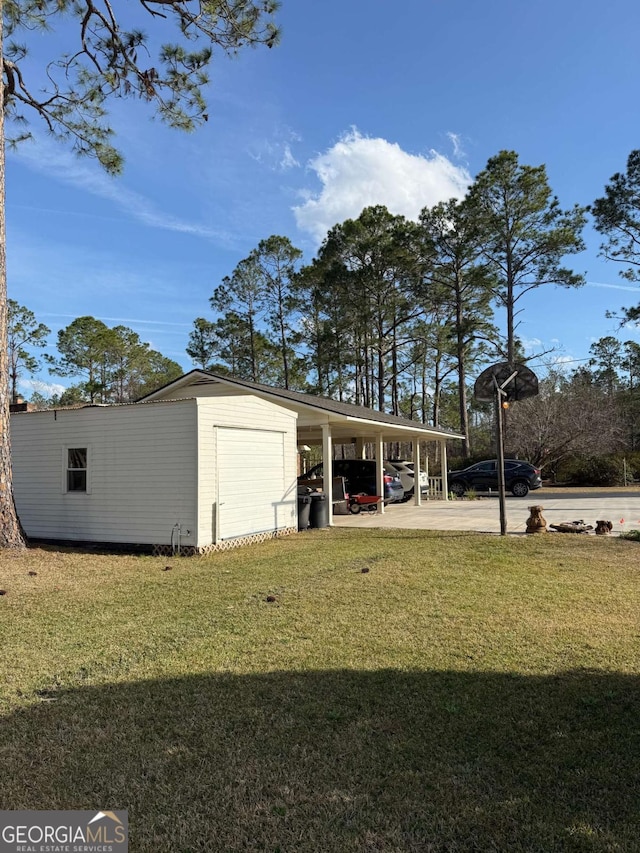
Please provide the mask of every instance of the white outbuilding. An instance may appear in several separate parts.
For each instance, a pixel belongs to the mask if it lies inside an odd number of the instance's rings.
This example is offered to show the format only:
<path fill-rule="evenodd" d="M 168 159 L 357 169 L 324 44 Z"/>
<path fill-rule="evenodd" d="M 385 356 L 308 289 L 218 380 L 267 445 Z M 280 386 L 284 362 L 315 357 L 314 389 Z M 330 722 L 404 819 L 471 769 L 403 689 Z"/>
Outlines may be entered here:
<path fill-rule="evenodd" d="M 413 440 L 417 465 L 420 440 L 440 441 L 446 471 L 446 440 L 461 436 L 360 407 L 195 370 L 135 403 L 13 413 L 10 421 L 16 507 L 26 533 L 30 539 L 134 545 L 165 551 L 200 553 L 297 532 L 297 478 L 298 444 L 321 444 L 324 459 L 331 459 L 333 442 L 374 442 L 376 459 L 381 464 L 383 440 Z M 331 502 L 331 482 L 325 487 Z"/>

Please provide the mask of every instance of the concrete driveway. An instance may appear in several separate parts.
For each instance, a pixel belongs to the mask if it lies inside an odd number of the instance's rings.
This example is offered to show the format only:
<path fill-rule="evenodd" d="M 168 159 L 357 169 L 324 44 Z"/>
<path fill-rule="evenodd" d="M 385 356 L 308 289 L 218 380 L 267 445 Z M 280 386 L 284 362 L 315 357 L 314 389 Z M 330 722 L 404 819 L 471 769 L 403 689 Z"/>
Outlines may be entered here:
<path fill-rule="evenodd" d="M 543 488 L 530 493 L 526 498 L 518 498 L 508 495 L 506 499 L 507 533 L 524 533 L 529 515 L 528 507 L 535 504 L 544 506 L 543 515 L 548 524 L 580 520 L 595 527 L 596 520 L 604 519 L 613 521 L 613 534 L 640 528 L 640 490 L 636 486 L 624 489 L 575 489 Z M 428 501 L 417 507 L 412 503 L 388 505 L 383 514 L 362 512 L 358 515 L 334 515 L 334 524 L 341 527 L 392 528 L 471 531 L 489 533 L 500 533 L 499 502 L 497 495 L 474 500 L 448 501 Z"/>

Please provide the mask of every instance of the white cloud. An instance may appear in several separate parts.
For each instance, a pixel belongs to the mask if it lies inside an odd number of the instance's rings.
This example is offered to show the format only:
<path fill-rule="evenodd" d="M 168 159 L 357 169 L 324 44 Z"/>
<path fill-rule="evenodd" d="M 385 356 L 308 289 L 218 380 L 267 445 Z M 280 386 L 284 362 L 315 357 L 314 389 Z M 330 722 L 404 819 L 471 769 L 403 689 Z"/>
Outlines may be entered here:
<path fill-rule="evenodd" d="M 200 223 L 188 222 L 157 209 L 151 201 L 140 194 L 127 188 L 121 178 L 114 178 L 105 173 L 92 159 L 80 159 L 75 155 L 62 147 L 46 141 L 34 140 L 22 145 L 11 155 L 33 171 L 55 176 L 57 180 L 108 200 L 129 216 L 150 227 L 190 234 L 195 236 L 213 239 L 228 240 L 228 235 Z"/>
<path fill-rule="evenodd" d="M 453 132 L 448 132 L 447 135 L 453 147 L 453 153 L 456 158 L 460 158 L 462 159 L 466 157 L 466 154 L 463 148 L 462 143 L 462 139 L 461 135 Z"/>
<path fill-rule="evenodd" d="M 586 282 L 587 286 L 592 287 L 611 289 L 634 292 L 638 294 L 638 286 L 625 285 L 609 283 L 605 283 L 588 281 Z"/>
<path fill-rule="evenodd" d="M 280 168 L 283 172 L 288 169 L 301 166 L 300 164 L 293 155 L 290 145 L 286 144 L 284 147 L 284 150 L 282 158 L 280 162 Z"/>
<path fill-rule="evenodd" d="M 106 323 L 112 322 L 119 324 L 126 323 L 130 324 L 174 327 L 191 328 L 193 324 L 187 323 L 180 323 L 165 321 L 134 318 L 108 317 L 102 315 L 96 318 Z M 76 319 L 77 315 L 71 314 L 65 314 L 44 312 L 39 316 Z"/>
<path fill-rule="evenodd" d="M 51 383 L 36 379 L 25 379 L 20 380 L 19 385 L 23 395 L 28 396 L 35 392 L 39 393 L 48 399 L 54 395 L 60 396 L 66 390 L 66 386 L 58 383 Z"/>
<path fill-rule="evenodd" d="M 540 348 L 543 344 L 542 340 L 536 337 L 527 339 L 521 338 L 521 343 L 525 352 L 530 353 Z"/>
<path fill-rule="evenodd" d="M 254 138 L 247 150 L 249 157 L 274 172 L 282 172 L 301 167 L 293 153 L 292 144 L 302 141 L 297 133 L 287 126 L 283 126 L 276 129 L 270 138 Z"/>
<path fill-rule="evenodd" d="M 383 204 L 393 213 L 416 219 L 423 208 L 444 200 L 463 197 L 472 179 L 466 169 L 455 165 L 443 155 L 433 150 L 428 156 L 408 153 L 397 144 L 381 138 L 367 138 L 354 128 L 329 149 L 312 160 L 308 166 L 318 177 L 322 185 L 321 191 L 316 195 L 308 193 L 304 203 L 293 208 L 298 228 L 311 234 L 320 242 L 330 228 L 346 219 L 358 217 L 365 206 Z"/>

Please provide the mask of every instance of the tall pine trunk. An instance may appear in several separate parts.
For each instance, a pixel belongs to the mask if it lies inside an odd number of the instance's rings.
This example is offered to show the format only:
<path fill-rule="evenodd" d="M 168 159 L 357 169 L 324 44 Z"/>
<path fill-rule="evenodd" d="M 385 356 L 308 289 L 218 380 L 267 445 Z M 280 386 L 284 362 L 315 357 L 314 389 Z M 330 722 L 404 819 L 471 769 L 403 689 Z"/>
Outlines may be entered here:
<path fill-rule="evenodd" d="M 464 458 L 469 459 L 471 455 L 470 436 L 467 401 L 465 344 L 463 332 L 463 303 L 461 294 L 460 279 L 458 278 L 456 289 L 456 352 L 458 367 L 458 384 L 459 406 L 460 430 L 464 437 L 463 448 Z"/>
<path fill-rule="evenodd" d="M 13 496 L 10 433 L 10 412 L 8 340 L 8 314 L 6 254 L 5 203 L 5 151 L 4 128 L 4 75 L 0 73 L 0 548 L 24 548 L 26 544 L 17 515 Z M 3 4 L 0 0 L 0 57 L 3 56 L 2 30 L 3 18 Z"/>
<path fill-rule="evenodd" d="M 394 321 L 392 337 L 392 366 L 391 389 L 392 404 L 391 411 L 394 415 L 398 416 L 400 411 L 399 402 L 398 362 L 397 324 Z"/>
<path fill-rule="evenodd" d="M 284 308 L 281 300 L 280 304 L 279 323 L 282 359 L 284 376 L 284 386 L 288 391 L 290 383 L 290 372 L 287 348 L 287 341 L 285 324 L 284 319 Z"/>

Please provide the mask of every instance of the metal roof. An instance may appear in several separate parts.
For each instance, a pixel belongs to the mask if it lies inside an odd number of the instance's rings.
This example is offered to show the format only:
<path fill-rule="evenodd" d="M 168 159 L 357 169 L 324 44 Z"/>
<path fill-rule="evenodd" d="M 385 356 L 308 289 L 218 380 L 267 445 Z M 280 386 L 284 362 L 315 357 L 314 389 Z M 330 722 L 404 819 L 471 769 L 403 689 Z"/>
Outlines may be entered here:
<path fill-rule="evenodd" d="M 149 401 L 169 390 L 183 386 L 195 388 L 199 385 L 206 385 L 212 383 L 221 383 L 234 388 L 243 389 L 283 404 L 338 416 L 342 419 L 356 420 L 393 427 L 403 432 L 410 431 L 414 433 L 427 433 L 432 439 L 463 438 L 460 434 L 445 428 L 428 426 L 412 420 L 374 410 L 367 407 L 338 401 L 328 398 L 270 386 L 241 379 L 230 377 L 199 369 L 195 369 L 142 398 L 139 402 Z"/>

